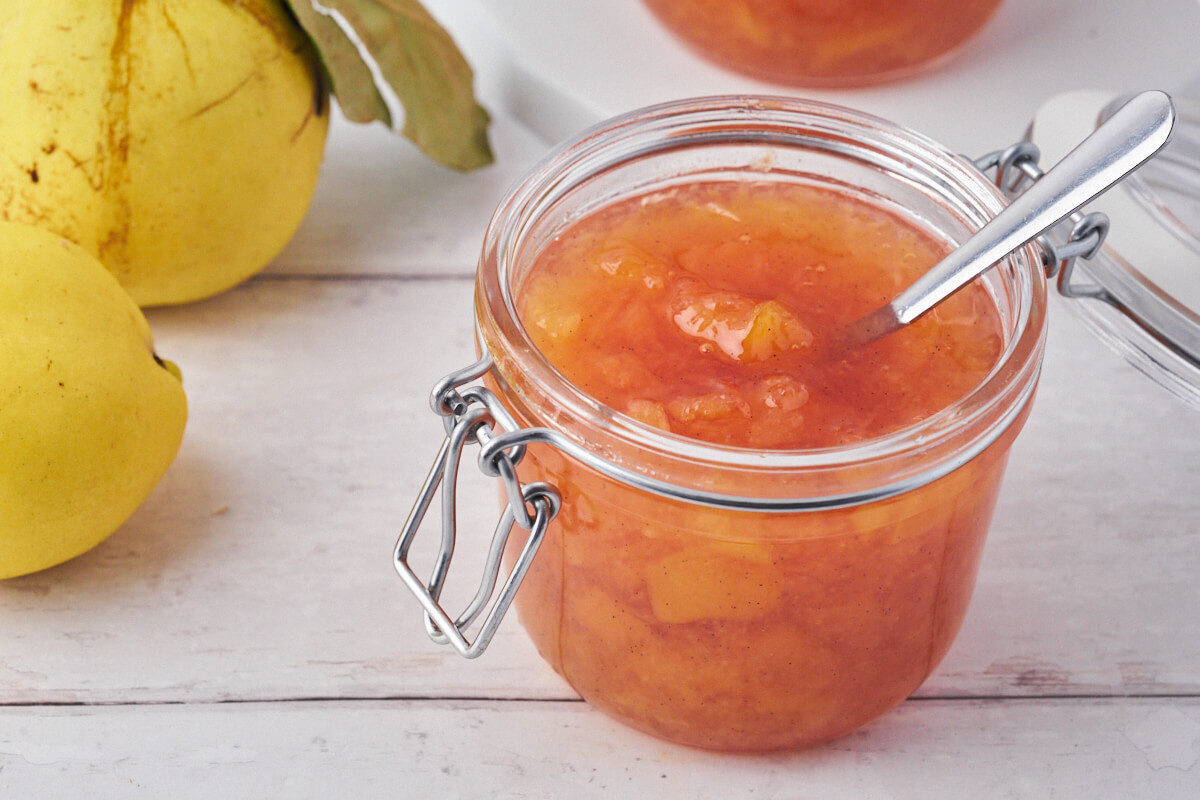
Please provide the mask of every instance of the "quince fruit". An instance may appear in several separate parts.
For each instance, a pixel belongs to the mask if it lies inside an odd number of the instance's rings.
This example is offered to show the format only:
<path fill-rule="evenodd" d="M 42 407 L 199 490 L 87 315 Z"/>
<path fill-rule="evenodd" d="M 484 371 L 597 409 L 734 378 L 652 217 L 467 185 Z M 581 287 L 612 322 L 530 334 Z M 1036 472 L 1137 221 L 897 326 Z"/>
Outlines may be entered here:
<path fill-rule="evenodd" d="M 251 276 L 276 255 L 298 227 L 314 191 L 329 123 L 328 99 L 312 44 L 280 1 L 272 0 L 37 0 L 0 0 L 0 218 L 44 227 L 80 245 L 107 266 L 139 305 L 181 303 L 217 293 Z"/>
<path fill-rule="evenodd" d="M 315 190 L 328 131 L 331 88 L 351 122 L 382 121 L 397 128 L 437 162 L 465 171 L 489 163 L 488 115 L 474 100 L 471 70 L 454 43 L 417 0 L 0 0 L 0 218 L 45 227 L 84 247 L 111 270 L 139 306 L 182 303 L 217 294 L 258 272 L 283 248 L 301 223 Z"/>
<path fill-rule="evenodd" d="M 188 407 L 177 368 L 155 356 L 147 321 L 108 270 L 86 251 L 55 234 L 26 225 L 0 221 L 0 387 L 0 579 L 44 569 L 84 553 L 115 531 L 139 506 L 171 464 L 181 443 Z"/>

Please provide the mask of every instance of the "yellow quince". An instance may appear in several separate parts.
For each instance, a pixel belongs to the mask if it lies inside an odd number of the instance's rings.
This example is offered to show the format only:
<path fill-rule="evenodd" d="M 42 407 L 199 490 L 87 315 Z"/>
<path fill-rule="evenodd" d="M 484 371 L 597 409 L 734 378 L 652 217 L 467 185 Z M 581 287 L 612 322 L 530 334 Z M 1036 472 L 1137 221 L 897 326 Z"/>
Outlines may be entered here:
<path fill-rule="evenodd" d="M 182 303 L 218 293 L 260 270 L 283 248 L 303 218 L 315 189 L 329 122 L 329 100 L 313 45 L 279 0 L 0 0 L 0 218 L 42 226 L 80 245 L 107 266 L 139 305 Z"/>
<path fill-rule="evenodd" d="M 55 234 L 21 224 L 0 221 L 0 411 L 0 579 L 44 569 L 84 553 L 111 534 L 135 511 L 171 464 L 181 443 L 188 406 L 177 368 L 155 356 L 147 321 L 111 274 L 86 251 Z"/>

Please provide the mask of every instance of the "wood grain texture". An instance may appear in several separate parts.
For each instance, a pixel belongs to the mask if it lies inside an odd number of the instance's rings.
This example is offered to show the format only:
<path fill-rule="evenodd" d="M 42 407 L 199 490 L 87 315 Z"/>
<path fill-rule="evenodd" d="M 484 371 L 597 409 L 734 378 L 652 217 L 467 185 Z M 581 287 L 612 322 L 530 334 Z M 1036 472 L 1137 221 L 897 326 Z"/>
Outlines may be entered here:
<path fill-rule="evenodd" d="M 428 797 L 542 800 L 635 797 L 816 799 L 848 797 L 864 800 L 1075 797 L 1099 800 L 1183 799 L 1200 795 L 1200 705 L 1195 701 L 1129 700 L 1098 703 L 1029 700 L 1016 703 L 912 701 L 873 725 L 831 745 L 797 754 L 735 756 L 687 750 L 634 733 L 579 702 L 520 703 L 448 701 L 263 704 L 0 710 L 0 793 L 14 797 L 164 797 L 205 800 L 214 796 L 314 798 L 351 797 L 361 800 Z"/>
<path fill-rule="evenodd" d="M 295 237 L 267 269 L 269 274 L 345 275 L 473 275 L 484 233 L 492 213 L 510 187 L 546 151 L 546 144 L 516 124 L 495 124 L 492 129 L 495 164 L 465 175 L 430 162 L 409 142 L 394 135 L 381 125 L 350 125 L 335 108 L 320 178 L 308 215 Z"/>

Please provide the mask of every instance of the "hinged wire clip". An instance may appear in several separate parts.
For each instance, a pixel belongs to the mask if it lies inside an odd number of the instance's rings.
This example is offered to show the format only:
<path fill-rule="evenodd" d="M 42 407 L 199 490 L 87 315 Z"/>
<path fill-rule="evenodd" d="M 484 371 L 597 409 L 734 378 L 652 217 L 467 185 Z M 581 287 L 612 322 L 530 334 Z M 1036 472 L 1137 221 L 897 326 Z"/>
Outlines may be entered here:
<path fill-rule="evenodd" d="M 1072 226 L 1064 242 L 1056 242 L 1047 234 L 1037 238 L 1047 279 L 1056 279 L 1058 292 L 1069 298 L 1086 297 L 1117 304 L 1108 292 L 1095 285 L 1072 283 L 1076 261 L 1081 258 L 1087 260 L 1095 256 L 1100 250 L 1107 236 L 1110 224 L 1108 216 L 1102 212 L 1084 213 L 1077 211 L 1067 219 Z M 994 182 L 1007 197 L 1015 197 L 1041 178 L 1045 172 L 1039 167 L 1040 151 L 1032 142 L 1023 141 L 974 160 L 975 167 L 982 172 L 995 170 Z"/>
<path fill-rule="evenodd" d="M 522 484 L 515 469 L 526 453 L 523 443 L 484 451 L 482 447 L 496 438 L 496 429 L 506 433 L 520 427 L 492 392 L 480 385 L 465 385 L 483 376 L 493 365 L 489 355 L 475 364 L 449 375 L 436 385 L 431 396 L 432 409 L 443 418 L 446 436 L 399 537 L 394 554 L 394 568 L 423 606 L 426 632 L 436 644 L 451 644 L 461 655 L 474 659 L 486 649 L 513 600 L 551 521 L 561 508 L 561 495 L 547 483 Z M 501 479 L 508 499 L 492 537 L 480 585 L 464 611 L 453 619 L 439 601 L 454 551 L 457 530 L 456 503 L 457 474 L 466 444 L 481 445 L 479 467 L 484 474 Z M 442 536 L 429 583 L 422 583 L 407 560 L 414 538 L 440 487 L 441 493 Z M 515 524 L 530 532 L 502 587 L 496 592 L 506 543 Z M 487 611 L 474 640 L 467 640 L 467 629 Z"/>

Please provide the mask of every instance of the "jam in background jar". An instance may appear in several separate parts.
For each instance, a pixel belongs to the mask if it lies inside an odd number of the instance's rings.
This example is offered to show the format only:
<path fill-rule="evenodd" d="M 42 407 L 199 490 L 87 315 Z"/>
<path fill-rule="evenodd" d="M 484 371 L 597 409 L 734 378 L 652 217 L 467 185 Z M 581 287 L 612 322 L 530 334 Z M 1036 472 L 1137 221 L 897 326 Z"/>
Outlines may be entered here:
<path fill-rule="evenodd" d="M 943 62 L 983 28 L 1002 0 L 846 0 L 837 3 L 820 0 L 645 0 L 645 4 L 671 31 L 703 57 L 738 72 L 769 81 L 799 86 L 826 87 L 865 85 L 900 79 Z"/>

